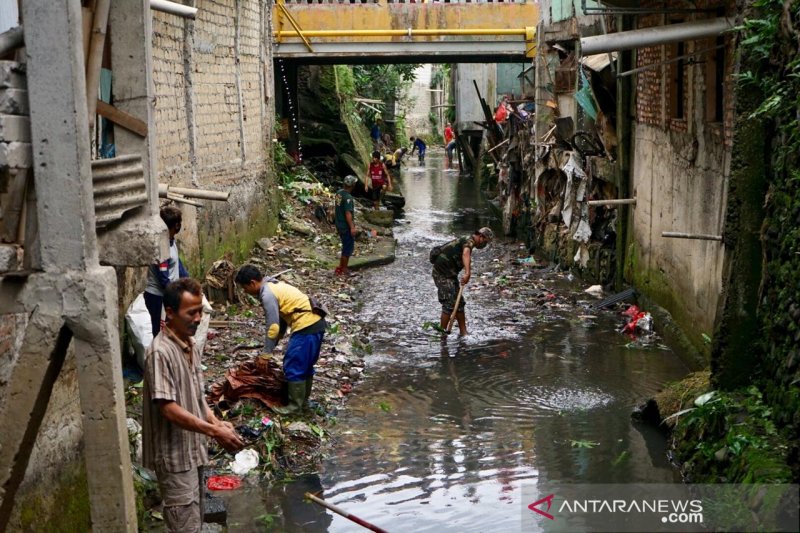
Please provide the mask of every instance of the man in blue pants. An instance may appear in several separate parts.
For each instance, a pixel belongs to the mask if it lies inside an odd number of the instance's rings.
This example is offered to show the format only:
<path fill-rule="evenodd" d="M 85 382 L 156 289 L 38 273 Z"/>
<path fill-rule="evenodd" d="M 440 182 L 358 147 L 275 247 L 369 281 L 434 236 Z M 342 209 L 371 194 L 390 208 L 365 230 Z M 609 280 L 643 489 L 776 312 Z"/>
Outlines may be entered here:
<path fill-rule="evenodd" d="M 261 272 L 254 266 L 249 264 L 241 267 L 235 276 L 235 281 L 249 295 L 260 298 L 265 314 L 267 331 L 264 350 L 267 354 L 272 352 L 288 327 L 292 330 L 284 356 L 283 365 L 288 391 L 288 403 L 286 407 L 272 409 L 282 415 L 293 414 L 301 411 L 306 405 L 311 393 L 315 365 L 319 357 L 322 342 L 327 324 L 321 311 L 313 306 L 310 298 L 298 289 L 286 283 L 262 276 Z"/>

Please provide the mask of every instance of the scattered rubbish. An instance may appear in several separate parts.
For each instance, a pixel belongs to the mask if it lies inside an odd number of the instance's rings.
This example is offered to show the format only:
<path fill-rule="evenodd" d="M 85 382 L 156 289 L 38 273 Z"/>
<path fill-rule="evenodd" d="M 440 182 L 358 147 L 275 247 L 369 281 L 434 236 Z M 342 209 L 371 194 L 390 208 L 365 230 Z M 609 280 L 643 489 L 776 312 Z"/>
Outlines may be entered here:
<path fill-rule="evenodd" d="M 252 449 L 246 449 L 236 453 L 234 460 L 230 465 L 231 471 L 235 474 L 243 476 L 247 474 L 259 464 L 259 456 L 258 452 Z"/>
<path fill-rule="evenodd" d="M 246 362 L 233 369 L 227 369 L 224 380 L 212 384 L 207 398 L 211 403 L 218 404 L 234 402 L 242 398 L 251 398 L 259 400 L 268 407 L 283 406 L 282 398 L 284 378 L 282 370 L 274 360 L 268 359 L 265 364 L 266 372 L 259 371 L 255 362 Z"/>
<path fill-rule="evenodd" d="M 220 303 L 226 302 L 233 303 L 237 302 L 236 293 L 234 287 L 234 279 L 235 267 L 232 262 L 222 259 L 213 263 L 211 267 L 207 272 L 203 280 L 204 293 L 213 301 Z"/>
<path fill-rule="evenodd" d="M 653 324 L 651 313 L 641 311 L 637 305 L 632 305 L 622 313 L 628 320 L 621 332 L 633 335 L 638 331 L 646 333 L 652 332 Z"/>
<path fill-rule="evenodd" d="M 239 477 L 227 475 L 221 475 L 217 476 L 211 476 L 207 482 L 207 488 L 210 490 L 215 490 L 219 491 L 224 490 L 233 490 L 238 488 L 241 486 L 242 482 Z"/>
<path fill-rule="evenodd" d="M 269 417 L 266 416 L 261 419 L 261 423 L 266 427 L 268 428 L 273 425 L 274 425 L 274 421 L 269 418 Z"/>
<path fill-rule="evenodd" d="M 534 265 L 538 264 L 533 256 L 528 257 L 516 260 L 516 264 Z"/>
<path fill-rule="evenodd" d="M 605 299 L 593 306 L 593 309 L 599 310 L 614 304 L 630 298 L 634 297 L 636 293 L 634 288 L 630 288 L 618 293 L 613 295 Z"/>
<path fill-rule="evenodd" d="M 262 430 L 256 429 L 246 425 L 241 425 L 236 427 L 237 433 L 246 441 L 253 441 L 257 439 L 261 436 Z"/>
<path fill-rule="evenodd" d="M 597 442 L 586 440 L 570 440 L 571 446 L 575 448 L 586 449 L 590 449 L 595 447 L 600 444 Z"/>
<path fill-rule="evenodd" d="M 694 404 L 698 407 L 702 406 L 709 402 L 710 400 L 716 396 L 716 391 L 711 391 L 701 395 L 694 400 Z"/>
<path fill-rule="evenodd" d="M 602 285 L 593 285 L 583 291 L 586 293 L 596 297 L 602 297 L 603 293 Z"/>

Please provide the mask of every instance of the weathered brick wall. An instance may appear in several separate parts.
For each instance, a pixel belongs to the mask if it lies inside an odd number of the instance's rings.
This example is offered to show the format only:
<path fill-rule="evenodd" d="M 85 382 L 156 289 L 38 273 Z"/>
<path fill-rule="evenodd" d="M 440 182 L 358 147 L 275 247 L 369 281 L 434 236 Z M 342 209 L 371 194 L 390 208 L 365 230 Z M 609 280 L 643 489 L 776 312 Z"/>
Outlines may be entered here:
<path fill-rule="evenodd" d="M 707 54 L 687 59 L 683 79 L 683 118 L 676 117 L 670 101 L 676 90 L 674 70 L 677 63 L 662 65 L 636 73 L 636 103 L 633 129 L 632 194 L 639 200 L 632 210 L 632 228 L 626 276 L 640 288 L 670 310 L 697 346 L 707 350 L 701 334 L 713 334 L 718 302 L 723 290 L 723 264 L 725 249 L 721 242 L 662 238 L 663 230 L 715 235 L 720 235 L 723 225 L 726 175 L 729 171 L 731 123 L 734 110 L 732 83 L 734 71 L 734 45 L 731 37 L 725 39 L 726 51 L 724 79 L 723 118 L 718 122 L 708 116 L 709 92 L 715 90 L 714 80 L 707 80 Z M 676 45 L 665 45 L 636 50 L 636 68 L 662 62 L 676 57 Z M 716 46 L 715 39 L 685 43 L 683 53 L 688 54 Z M 638 28 L 657 26 L 670 22 L 663 14 L 640 17 Z"/>
<path fill-rule="evenodd" d="M 231 199 L 228 203 L 205 202 L 202 211 L 183 204 L 184 220 L 183 229 L 179 237 L 183 254 L 195 265 L 206 265 L 214 259 L 205 244 L 213 243 L 215 252 L 224 247 L 229 233 L 252 217 L 255 210 L 274 203 L 270 191 L 271 138 L 273 102 L 267 100 L 272 94 L 271 51 L 264 33 L 270 22 L 269 4 L 256 0 L 196 0 L 197 16 L 193 22 L 165 13 L 153 12 L 153 67 L 156 98 L 156 120 L 159 181 L 174 185 L 231 191 Z M 199 278 L 201 268 L 191 273 Z"/>

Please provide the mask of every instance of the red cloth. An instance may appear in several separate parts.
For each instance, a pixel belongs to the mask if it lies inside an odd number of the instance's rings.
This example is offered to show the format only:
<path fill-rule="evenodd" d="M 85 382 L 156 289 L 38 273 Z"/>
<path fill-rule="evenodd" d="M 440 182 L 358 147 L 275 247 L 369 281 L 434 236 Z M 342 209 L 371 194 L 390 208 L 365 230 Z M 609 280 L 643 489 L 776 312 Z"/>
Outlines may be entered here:
<path fill-rule="evenodd" d="M 208 479 L 207 486 L 209 490 L 231 490 L 239 488 L 241 485 L 241 479 L 235 476 L 225 475 L 227 476 L 213 476 Z"/>
<path fill-rule="evenodd" d="M 445 144 L 449 144 L 454 138 L 454 133 L 451 127 L 449 126 L 445 128 L 444 133 Z"/>
<path fill-rule="evenodd" d="M 495 113 L 495 121 L 499 123 L 505 122 L 508 116 L 507 110 L 504 104 L 501 103 L 498 107 Z"/>

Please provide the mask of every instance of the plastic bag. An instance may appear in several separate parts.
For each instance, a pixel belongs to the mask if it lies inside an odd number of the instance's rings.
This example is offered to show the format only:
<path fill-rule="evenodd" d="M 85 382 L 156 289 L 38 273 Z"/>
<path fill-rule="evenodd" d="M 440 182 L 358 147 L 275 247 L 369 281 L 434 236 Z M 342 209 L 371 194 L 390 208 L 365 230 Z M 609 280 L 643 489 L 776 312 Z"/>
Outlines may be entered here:
<path fill-rule="evenodd" d="M 247 449 L 241 451 L 236 454 L 234 460 L 230 465 L 231 471 L 235 474 L 244 476 L 259 465 L 259 453 L 252 449 Z"/>
<path fill-rule="evenodd" d="M 207 482 L 207 488 L 210 490 L 232 490 L 240 487 L 242 483 L 241 479 L 235 476 L 211 476 Z"/>

